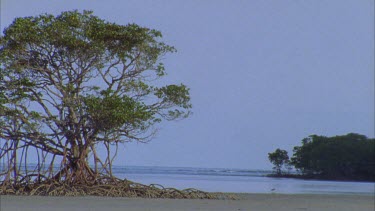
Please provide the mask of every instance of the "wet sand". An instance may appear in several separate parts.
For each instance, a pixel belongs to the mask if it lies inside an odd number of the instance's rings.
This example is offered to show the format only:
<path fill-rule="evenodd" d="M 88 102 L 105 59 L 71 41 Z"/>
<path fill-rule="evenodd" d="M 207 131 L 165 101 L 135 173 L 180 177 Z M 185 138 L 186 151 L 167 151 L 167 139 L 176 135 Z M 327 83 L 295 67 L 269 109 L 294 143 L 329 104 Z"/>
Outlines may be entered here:
<path fill-rule="evenodd" d="M 196 200 L 174 199 L 152 199 L 130 198 L 89 197 L 51 197 L 29 196 L 0 196 L 0 211 L 14 211 L 18 210 L 31 211 L 67 210 L 70 211 L 76 210 L 93 211 L 106 211 L 125 210 L 144 211 L 148 210 L 156 211 L 189 210 L 219 210 L 223 211 L 256 210 L 256 211 L 263 210 L 281 211 L 286 210 L 314 210 L 341 211 L 350 210 L 373 211 L 375 200 L 374 195 L 326 195 L 314 194 L 306 195 L 298 194 L 294 195 L 284 194 L 238 194 L 240 200 Z"/>

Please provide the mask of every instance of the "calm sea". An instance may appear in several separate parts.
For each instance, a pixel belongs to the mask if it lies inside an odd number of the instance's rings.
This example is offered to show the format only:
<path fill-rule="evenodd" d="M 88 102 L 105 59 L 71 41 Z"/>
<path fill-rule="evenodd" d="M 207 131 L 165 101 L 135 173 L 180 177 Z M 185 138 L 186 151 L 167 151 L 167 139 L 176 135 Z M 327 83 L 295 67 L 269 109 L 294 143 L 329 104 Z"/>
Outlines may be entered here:
<path fill-rule="evenodd" d="M 144 184 L 157 184 L 166 187 L 171 187 L 180 189 L 191 188 L 212 192 L 228 192 L 251 193 L 275 193 L 298 194 L 354 194 L 375 195 L 375 182 L 347 182 L 327 181 L 307 180 L 283 178 L 277 178 L 265 177 L 272 171 L 262 170 L 224 169 L 225 168 L 199 168 L 177 167 L 152 167 L 130 166 L 113 166 L 113 173 L 117 178 L 125 179 Z M 36 164 L 30 164 L 27 169 L 36 169 Z M 2 169 L 2 165 L 0 165 L 0 172 Z M 0 180 L 3 179 L 0 175 Z"/>
<path fill-rule="evenodd" d="M 220 168 L 198 168 L 176 167 L 158 167 L 122 166 L 114 166 L 113 171 L 116 176 L 123 179 L 125 178 L 132 181 L 144 184 L 159 184 L 165 187 L 172 187 L 180 189 L 190 188 L 194 188 L 206 191 L 215 192 L 229 192 L 252 193 L 277 193 L 300 194 L 354 194 L 375 195 L 375 182 L 348 182 L 326 181 L 307 180 L 280 178 L 275 178 L 265 177 L 272 171 L 260 170 L 222 169 Z"/>

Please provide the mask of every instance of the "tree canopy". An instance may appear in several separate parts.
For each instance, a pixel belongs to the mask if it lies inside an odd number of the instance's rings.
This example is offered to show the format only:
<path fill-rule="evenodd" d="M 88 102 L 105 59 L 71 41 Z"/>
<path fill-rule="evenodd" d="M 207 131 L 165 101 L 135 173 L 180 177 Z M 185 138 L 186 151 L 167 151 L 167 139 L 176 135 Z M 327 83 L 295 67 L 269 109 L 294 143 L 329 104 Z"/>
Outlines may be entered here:
<path fill-rule="evenodd" d="M 268 153 L 268 157 L 271 163 L 274 164 L 274 168 L 276 172 L 277 175 L 281 175 L 282 173 L 282 167 L 289 162 L 289 158 L 288 154 L 286 150 L 282 150 L 278 148 L 273 152 L 272 153 Z"/>
<path fill-rule="evenodd" d="M 305 175 L 317 175 L 320 177 L 330 179 L 342 179 L 365 180 L 370 180 L 375 181 L 375 139 L 370 139 L 363 135 L 352 133 L 348 133 L 350 134 L 330 137 L 312 135 L 302 140 L 302 146 L 296 146 L 293 151 L 294 153 L 291 162 L 297 170 L 301 171 Z"/>
<path fill-rule="evenodd" d="M 0 157 L 7 163 L 3 176 L 5 182 L 17 181 L 34 178 L 39 181 L 46 179 L 72 182 L 85 182 L 96 181 L 100 174 L 111 175 L 112 156 L 117 153 L 117 144 L 133 141 L 145 142 L 150 140 L 157 131 L 156 124 L 164 120 L 174 120 L 189 117 L 191 107 L 189 89 L 183 84 L 159 86 L 157 80 L 167 75 L 161 58 L 168 53 L 175 52 L 175 48 L 161 42 L 162 35 L 160 31 L 139 26 L 135 24 L 120 25 L 102 20 L 89 11 L 68 11 L 56 16 L 48 14 L 31 17 L 18 18 L 4 30 L 4 35 L 0 37 L 0 140 L 2 145 Z M 38 155 L 37 174 L 27 174 L 27 155 L 32 150 Z M 107 149 L 107 155 L 101 158 L 96 151 L 97 145 Z M 90 157 L 95 165 L 92 169 L 88 164 Z M 110 149 L 113 145 L 116 149 L 112 155 Z M 57 165 L 58 172 L 53 172 Z"/>

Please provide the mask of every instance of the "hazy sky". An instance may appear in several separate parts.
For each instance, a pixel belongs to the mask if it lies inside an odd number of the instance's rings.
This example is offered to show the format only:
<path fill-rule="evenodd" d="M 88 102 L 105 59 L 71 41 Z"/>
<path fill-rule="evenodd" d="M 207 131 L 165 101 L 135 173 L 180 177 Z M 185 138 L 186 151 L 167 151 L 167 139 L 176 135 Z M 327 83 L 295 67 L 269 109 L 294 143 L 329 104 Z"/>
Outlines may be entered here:
<path fill-rule="evenodd" d="M 331 136 L 354 132 L 374 137 L 374 0 L 368 0 L 213 0 L 80 0 L 1 0 L 1 29 L 10 24 L 15 17 L 33 16 L 42 13 L 58 14 L 63 11 L 75 9 L 81 10 L 93 10 L 95 15 L 112 22 L 123 24 L 133 22 L 139 25 L 160 30 L 163 34 L 163 41 L 178 48 L 177 53 L 166 56 L 164 60 L 168 74 L 165 80 L 170 83 L 183 83 L 190 87 L 194 114 L 187 120 L 162 124 L 161 129 L 156 138 L 148 144 L 127 144 L 121 148 L 122 154 L 116 159 L 116 164 L 124 165 L 214 167 L 223 167 L 253 169 L 270 169 L 267 153 L 279 148 L 287 149 L 291 154 L 293 146 L 300 144 L 301 139 L 312 134 Z"/>

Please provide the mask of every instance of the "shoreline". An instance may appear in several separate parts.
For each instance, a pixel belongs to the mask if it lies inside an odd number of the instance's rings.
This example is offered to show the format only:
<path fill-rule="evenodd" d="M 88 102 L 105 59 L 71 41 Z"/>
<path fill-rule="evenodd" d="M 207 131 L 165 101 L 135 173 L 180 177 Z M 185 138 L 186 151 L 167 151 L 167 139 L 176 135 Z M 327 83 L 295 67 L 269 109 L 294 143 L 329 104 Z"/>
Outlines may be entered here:
<path fill-rule="evenodd" d="M 280 175 L 274 174 L 268 174 L 264 176 L 266 177 L 275 178 L 286 178 L 293 179 L 308 180 L 325 181 L 344 182 L 364 182 L 375 183 L 375 180 L 371 179 L 359 179 L 341 178 L 336 178 L 326 177 L 318 175 L 309 175 L 291 174 L 284 174 Z"/>
<path fill-rule="evenodd" d="M 30 211 L 43 210 L 90 210 L 95 211 L 104 210 L 108 211 L 125 210 L 133 210 L 137 211 L 146 210 L 154 210 L 158 211 L 167 210 L 234 210 L 328 210 L 332 211 L 339 210 L 374 210 L 374 195 L 367 195 L 351 194 L 347 195 L 337 194 L 293 194 L 233 193 L 224 193 L 238 196 L 238 200 L 191 199 L 157 199 L 135 198 L 101 197 L 89 196 L 72 197 L 24 196 L 0 195 L 0 210 L 8 211 L 23 210 Z"/>

